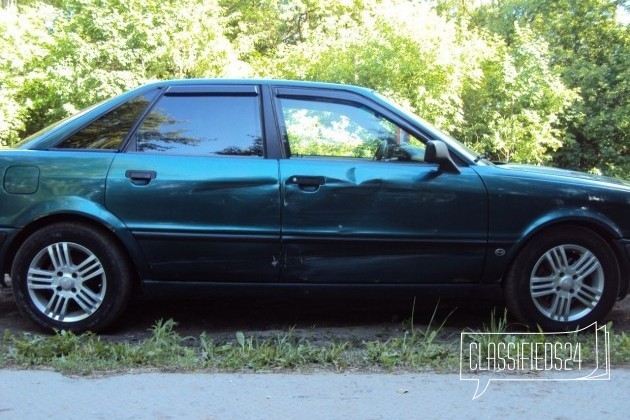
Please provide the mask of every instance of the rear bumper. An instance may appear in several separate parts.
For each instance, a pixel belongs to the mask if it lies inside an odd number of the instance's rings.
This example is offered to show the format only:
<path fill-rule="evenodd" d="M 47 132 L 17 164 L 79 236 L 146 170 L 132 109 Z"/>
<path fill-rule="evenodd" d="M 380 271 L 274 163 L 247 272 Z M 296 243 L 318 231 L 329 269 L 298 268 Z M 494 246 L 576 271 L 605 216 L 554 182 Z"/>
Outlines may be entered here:
<path fill-rule="evenodd" d="M 5 286 L 4 281 L 4 273 L 5 275 L 4 266 L 6 252 L 6 248 L 7 248 L 5 244 L 7 242 L 6 240 L 8 236 L 7 232 L 3 231 L 0 231 L 0 284 Z"/>
<path fill-rule="evenodd" d="M 6 241 L 7 236 L 6 232 L 0 232 L 0 287 L 6 287 L 8 286 L 5 280 L 4 265 L 5 257 L 4 257 L 6 253 L 4 244 Z"/>
<path fill-rule="evenodd" d="M 10 267 L 7 263 L 8 259 L 7 257 L 11 242 L 13 238 L 17 231 L 14 229 L 0 228 L 0 286 L 6 286 L 4 281 L 5 273 L 8 274 Z"/>

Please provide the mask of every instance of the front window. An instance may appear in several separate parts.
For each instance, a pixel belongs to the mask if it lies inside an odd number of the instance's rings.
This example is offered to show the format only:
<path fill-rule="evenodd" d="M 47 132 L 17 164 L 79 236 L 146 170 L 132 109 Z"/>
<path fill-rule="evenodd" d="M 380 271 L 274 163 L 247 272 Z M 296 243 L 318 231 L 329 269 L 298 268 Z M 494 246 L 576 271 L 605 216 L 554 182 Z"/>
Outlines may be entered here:
<path fill-rule="evenodd" d="M 291 157 L 299 157 L 308 156 L 373 159 L 381 161 L 424 161 L 424 146 L 422 142 L 402 128 L 377 113 L 373 110 L 355 103 L 340 101 L 281 98 L 280 102 L 284 121 L 284 136 Z"/>
<path fill-rule="evenodd" d="M 438 139 L 444 141 L 459 153 L 471 160 L 483 165 L 491 165 L 492 163 L 486 160 L 477 152 L 453 137 L 449 134 L 434 126 L 425 120 L 412 113 L 408 112 L 401 106 L 397 104 L 390 99 L 376 92 L 372 92 L 375 97 L 377 98 L 391 109 L 403 114 L 410 120 L 415 122 L 426 130 L 428 135 L 433 139 Z"/>

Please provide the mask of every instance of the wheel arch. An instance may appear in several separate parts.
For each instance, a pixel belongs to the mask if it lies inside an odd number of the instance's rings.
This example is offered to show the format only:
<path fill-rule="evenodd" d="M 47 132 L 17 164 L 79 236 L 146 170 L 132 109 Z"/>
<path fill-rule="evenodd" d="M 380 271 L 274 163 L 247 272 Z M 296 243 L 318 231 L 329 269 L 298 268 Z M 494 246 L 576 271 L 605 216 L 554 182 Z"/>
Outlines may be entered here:
<path fill-rule="evenodd" d="M 98 218 L 91 213 L 74 210 L 60 210 L 40 216 L 21 228 L 8 245 L 3 265 L 9 272 L 17 252 L 26 239 L 35 232 L 47 226 L 57 223 L 65 222 L 78 223 L 97 229 L 109 237 L 120 249 L 133 271 L 135 279 L 133 287 L 139 287 L 141 280 L 148 269 L 145 264 L 143 255 L 137 243 L 124 224 L 108 212 L 104 210 L 98 215 L 106 217 Z"/>
<path fill-rule="evenodd" d="M 617 226 L 609 220 L 600 215 L 597 217 L 589 217 L 585 215 L 575 216 L 568 215 L 561 217 L 549 217 L 531 225 L 513 246 L 512 246 L 508 255 L 508 260 L 504 267 L 501 277 L 501 283 L 503 283 L 504 279 L 520 253 L 529 243 L 545 232 L 553 229 L 577 227 L 588 230 L 596 234 L 604 240 L 611 248 L 618 267 L 619 298 L 625 297 L 628 291 L 630 281 L 624 281 L 630 274 L 630 269 L 623 263 L 625 259 L 623 255 L 624 250 L 617 244 L 617 240 L 621 238 L 621 232 Z"/>

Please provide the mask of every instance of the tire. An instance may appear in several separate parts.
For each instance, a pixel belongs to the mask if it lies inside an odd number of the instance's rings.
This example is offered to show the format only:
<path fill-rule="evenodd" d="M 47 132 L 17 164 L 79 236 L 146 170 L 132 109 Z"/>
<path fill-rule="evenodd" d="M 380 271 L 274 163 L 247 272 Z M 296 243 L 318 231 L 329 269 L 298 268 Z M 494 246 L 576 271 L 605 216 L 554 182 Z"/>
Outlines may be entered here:
<path fill-rule="evenodd" d="M 20 311 L 37 324 L 48 330 L 65 330 L 77 333 L 88 331 L 96 332 L 104 329 L 117 319 L 127 306 L 131 288 L 131 272 L 125 256 L 107 233 L 84 224 L 74 223 L 58 223 L 40 229 L 27 238 L 17 252 L 12 267 L 11 277 L 15 299 Z"/>
<path fill-rule="evenodd" d="M 615 303 L 619 285 L 619 268 L 614 252 L 605 240 L 595 233 L 587 229 L 575 226 L 550 229 L 531 239 L 521 251 L 510 268 L 505 280 L 503 291 L 507 306 L 511 314 L 531 327 L 540 327 L 547 331 L 563 331 L 580 327 L 586 327 L 606 316 Z"/>

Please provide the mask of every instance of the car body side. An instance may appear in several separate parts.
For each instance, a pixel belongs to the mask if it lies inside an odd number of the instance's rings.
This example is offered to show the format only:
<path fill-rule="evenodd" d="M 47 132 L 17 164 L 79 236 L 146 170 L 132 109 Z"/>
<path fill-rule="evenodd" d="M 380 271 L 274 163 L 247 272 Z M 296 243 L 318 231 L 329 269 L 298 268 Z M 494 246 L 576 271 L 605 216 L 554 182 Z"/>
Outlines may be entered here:
<path fill-rule="evenodd" d="M 468 253 L 480 262 L 480 268 L 472 277 L 460 278 L 454 270 L 450 277 L 436 282 L 431 278 L 418 279 L 418 285 L 431 286 L 448 284 L 452 287 L 500 283 L 518 252 L 528 243 L 553 226 L 583 226 L 599 234 L 613 248 L 620 267 L 619 298 L 626 296 L 630 279 L 630 187 L 622 182 L 561 170 L 551 170 L 519 165 L 496 165 L 475 161 L 456 144 L 432 129 L 421 125 L 365 89 L 323 84 L 255 80 L 247 82 L 260 88 L 266 153 L 264 159 L 256 161 L 262 181 L 255 185 L 267 185 L 266 205 L 258 207 L 259 214 L 245 214 L 250 227 L 217 232 L 216 225 L 208 236 L 202 228 L 181 233 L 182 240 L 199 238 L 212 243 L 202 251 L 232 255 L 242 248 L 244 257 L 230 262 L 234 269 L 252 260 L 258 266 L 244 271 L 243 277 L 227 278 L 227 282 L 244 282 L 249 274 L 266 266 L 264 275 L 249 282 L 321 284 L 331 283 L 325 278 L 318 277 L 318 266 L 305 264 L 299 258 L 300 247 L 310 247 L 318 252 L 341 240 L 350 240 L 351 245 L 368 251 L 373 259 L 382 249 L 405 243 L 393 256 L 407 255 L 406 248 L 425 247 L 420 259 L 411 258 L 399 266 L 407 270 L 419 261 L 434 266 L 423 272 L 428 274 L 451 269 L 444 260 L 432 257 L 432 248 L 450 240 L 444 236 L 435 242 L 421 232 L 412 237 L 405 237 L 403 228 L 389 238 L 387 232 L 352 231 L 352 226 L 320 237 L 313 233 L 297 239 L 292 237 L 300 228 L 291 231 L 284 226 L 290 213 L 281 221 L 281 213 L 289 186 L 284 184 L 278 175 L 274 181 L 268 174 L 279 174 L 286 167 L 308 177 L 313 161 L 293 161 L 286 156 L 274 101 L 280 89 L 310 89 L 315 96 L 320 88 L 336 91 L 341 99 L 350 97 L 378 110 L 413 131 L 446 142 L 463 174 L 444 174 L 437 165 L 422 165 L 431 182 L 469 180 L 480 201 L 460 201 L 469 207 L 456 210 L 479 212 L 476 216 L 481 221 L 468 238 L 455 244 L 449 252 Z M 132 227 L 112 212 L 112 165 L 124 151 L 50 150 L 53 145 L 94 119 L 139 94 L 153 89 L 164 90 L 172 86 L 196 87 L 212 83 L 228 85 L 237 83 L 228 81 L 167 81 L 143 87 L 95 107 L 75 118 L 35 136 L 18 148 L 0 151 L 0 173 L 3 183 L 0 193 L 0 273 L 8 273 L 18 247 L 29 234 L 50 223 L 60 221 L 81 221 L 107 231 L 123 248 L 136 269 L 139 280 L 154 280 L 159 267 L 154 267 L 139 240 L 156 240 L 156 248 L 169 237 L 157 234 L 163 226 Z M 358 257 L 339 261 L 341 273 L 360 273 L 356 276 L 375 286 L 382 285 L 381 277 L 369 274 L 370 264 L 362 273 Z M 378 190 L 378 174 L 371 172 L 370 166 L 361 167 L 349 164 L 372 176 L 373 191 Z M 446 220 L 454 226 L 467 224 L 466 217 L 453 214 Z M 391 170 L 406 176 L 413 167 L 393 164 Z M 266 261 L 251 259 L 248 255 L 262 255 L 270 249 L 276 249 Z M 203 274 L 189 278 L 171 278 L 179 282 L 203 281 Z M 190 248 L 183 247 L 175 251 L 183 263 Z M 311 270 L 311 278 L 303 279 L 296 274 L 301 270 Z M 216 260 L 199 269 L 201 273 L 216 267 Z M 177 277 L 175 269 L 159 280 L 168 281 L 168 276 Z M 458 194 L 466 194 L 467 186 L 461 185 Z M 349 283 L 362 284 L 363 280 L 349 279 Z M 219 188 L 214 181 L 206 189 Z M 298 257 L 286 259 L 287 251 Z M 222 282 L 221 278 L 210 278 L 210 282 Z M 301 169 L 282 164 L 289 162 Z"/>

